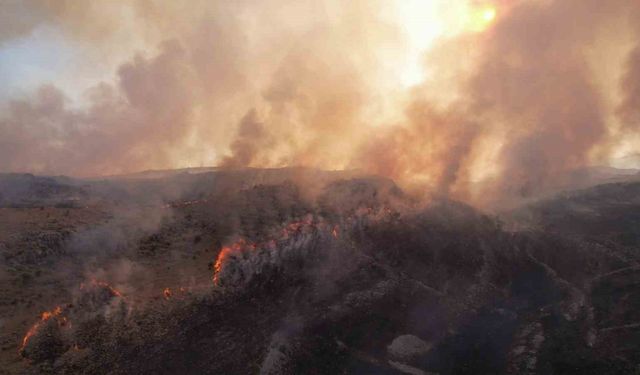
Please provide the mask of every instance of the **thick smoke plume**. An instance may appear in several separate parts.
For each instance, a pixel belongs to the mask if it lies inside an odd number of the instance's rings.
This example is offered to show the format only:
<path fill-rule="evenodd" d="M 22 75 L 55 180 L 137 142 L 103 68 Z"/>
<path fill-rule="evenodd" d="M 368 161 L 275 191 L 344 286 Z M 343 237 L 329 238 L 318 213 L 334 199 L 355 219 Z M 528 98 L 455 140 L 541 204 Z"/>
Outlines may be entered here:
<path fill-rule="evenodd" d="M 407 187 L 430 190 L 483 204 L 532 196 L 544 191 L 569 171 L 603 163 L 637 143 L 640 60 L 638 56 L 640 13 L 636 0 L 531 0 L 488 2 L 460 1 L 469 8 L 491 6 L 496 18 L 452 34 L 444 33 L 424 55 L 426 78 L 418 86 L 402 87 L 397 79 L 409 46 L 403 19 L 393 12 L 398 3 L 391 0 L 363 1 L 195 1 L 186 6 L 176 3 L 144 0 L 82 4 L 34 0 L 27 2 L 4 2 L 0 13 L 12 22 L 1 22 L 0 43 L 18 40 L 44 24 L 56 26 L 88 56 L 111 54 L 110 59 L 119 58 L 114 79 L 91 87 L 77 104 L 60 88 L 46 83 L 30 97 L 11 100 L 0 112 L 0 170 L 89 175 L 128 172 L 141 169 L 207 165 L 268 167 L 302 165 L 332 169 L 355 168 L 392 177 Z M 616 51 L 620 61 L 597 52 L 602 44 Z"/>
<path fill-rule="evenodd" d="M 407 122 L 389 130 L 365 148 L 365 166 L 383 174 L 408 178 L 422 176 L 441 192 L 452 192 L 468 199 L 486 200 L 486 193 L 493 197 L 488 199 L 528 197 L 541 192 L 569 171 L 593 164 L 607 162 L 592 155 L 597 146 L 613 141 L 602 102 L 607 93 L 597 86 L 588 52 L 605 28 L 617 20 L 622 21 L 637 4 L 620 1 L 605 4 L 595 1 L 515 2 L 505 10 L 505 14 L 487 33 L 444 42 L 442 53 L 472 48 L 469 58 L 473 61 L 464 61 L 456 67 L 448 56 L 434 58 L 444 61 L 439 74 L 450 76 L 450 70 L 458 69 L 464 78 L 454 101 L 440 110 L 432 103 L 416 95 L 407 112 Z M 622 108 L 630 116 L 635 85 L 632 66 L 622 82 L 622 91 L 630 93 Z M 479 178 L 484 178 L 481 184 L 469 186 Z M 624 124 L 633 123 L 632 117 L 624 120 Z M 426 82 L 424 91 L 431 89 Z M 479 171 L 489 176 L 478 176 Z"/>

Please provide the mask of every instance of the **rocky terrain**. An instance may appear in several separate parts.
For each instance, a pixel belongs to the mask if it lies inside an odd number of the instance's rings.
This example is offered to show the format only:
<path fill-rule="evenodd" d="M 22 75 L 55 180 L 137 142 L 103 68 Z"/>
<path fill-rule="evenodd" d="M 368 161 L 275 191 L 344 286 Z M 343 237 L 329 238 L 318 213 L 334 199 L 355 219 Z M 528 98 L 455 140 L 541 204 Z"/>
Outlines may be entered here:
<path fill-rule="evenodd" d="M 487 215 L 465 204 L 435 197 L 426 201 L 407 195 L 390 180 L 348 172 L 330 172 L 293 168 L 268 170 L 196 170 L 166 171 L 90 180 L 18 175 L 0 175 L 0 277 L 4 286 L 0 295 L 0 374 L 576 374 L 640 374 L 640 183 L 627 179 L 565 192 L 503 213 Z"/>

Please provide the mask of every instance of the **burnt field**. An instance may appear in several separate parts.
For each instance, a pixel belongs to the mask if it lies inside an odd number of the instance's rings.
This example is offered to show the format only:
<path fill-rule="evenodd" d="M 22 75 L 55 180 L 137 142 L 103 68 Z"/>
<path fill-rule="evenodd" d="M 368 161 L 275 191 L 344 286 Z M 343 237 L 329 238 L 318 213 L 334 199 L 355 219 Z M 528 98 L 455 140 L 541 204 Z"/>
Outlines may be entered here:
<path fill-rule="evenodd" d="M 462 203 L 436 197 L 420 200 L 402 191 L 392 180 L 353 173 L 292 169 L 168 171 L 92 180 L 12 174 L 0 176 L 0 328 L 0 374 L 565 374 L 634 374 L 640 370 L 640 183 L 631 181 L 610 183 L 564 193 L 506 212 L 487 214 Z"/>

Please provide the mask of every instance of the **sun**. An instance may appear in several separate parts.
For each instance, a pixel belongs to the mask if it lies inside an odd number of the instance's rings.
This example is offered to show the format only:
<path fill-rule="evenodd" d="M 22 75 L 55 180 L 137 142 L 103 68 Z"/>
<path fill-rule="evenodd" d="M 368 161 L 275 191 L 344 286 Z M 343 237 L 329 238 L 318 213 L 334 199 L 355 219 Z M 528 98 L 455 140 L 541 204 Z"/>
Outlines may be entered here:
<path fill-rule="evenodd" d="M 446 30 L 446 26 L 442 19 L 440 12 L 441 4 L 441 0 L 434 1 L 416 0 L 397 0 L 395 3 L 398 17 L 397 24 L 404 34 L 406 39 L 407 54 L 404 63 L 400 63 L 400 73 L 399 75 L 403 85 L 410 86 L 417 84 L 424 78 L 424 68 L 421 62 L 421 57 Z"/>
<path fill-rule="evenodd" d="M 494 8 L 487 8 L 482 11 L 482 17 L 485 22 L 490 23 L 496 18 L 496 9 Z"/>
<path fill-rule="evenodd" d="M 482 32 L 486 30 L 493 23 L 497 17 L 497 10 L 494 6 L 490 5 L 483 5 L 470 9 L 467 18 L 467 27 L 469 31 L 474 32 Z"/>
<path fill-rule="evenodd" d="M 475 0 L 465 0 L 453 2 L 449 0 L 395 0 L 396 23 L 404 35 L 406 50 L 402 58 L 397 61 L 395 74 L 403 86 L 408 87 L 416 85 L 424 81 L 429 75 L 429 69 L 424 64 L 423 57 L 436 43 L 439 38 L 444 38 L 466 33 L 479 33 L 488 29 L 498 16 L 498 10 L 493 3 L 485 1 L 481 3 Z"/>

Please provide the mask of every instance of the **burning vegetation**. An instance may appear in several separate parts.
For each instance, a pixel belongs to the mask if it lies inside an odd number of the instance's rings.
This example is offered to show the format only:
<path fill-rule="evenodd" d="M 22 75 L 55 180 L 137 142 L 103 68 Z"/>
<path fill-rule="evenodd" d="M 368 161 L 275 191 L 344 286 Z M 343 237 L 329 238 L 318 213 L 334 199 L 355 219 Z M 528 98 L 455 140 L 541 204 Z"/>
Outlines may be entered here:
<path fill-rule="evenodd" d="M 54 318 L 57 322 L 59 326 L 65 325 L 67 321 L 65 317 L 59 317 L 62 312 L 62 307 L 58 306 L 50 311 L 46 311 L 41 314 L 40 320 L 31 327 L 24 336 L 22 342 L 20 349 L 20 353 L 24 353 L 26 347 L 31 337 L 38 333 L 41 327 L 46 324 L 49 319 Z"/>
<path fill-rule="evenodd" d="M 165 300 L 169 300 L 172 296 L 172 293 L 170 288 L 165 288 L 163 291 L 163 295 L 165 299 Z"/>
<path fill-rule="evenodd" d="M 339 180 L 325 185 L 317 195 L 305 199 L 289 184 L 261 185 L 204 199 L 201 205 L 176 206 L 172 224 L 157 230 L 158 243 L 171 243 L 169 233 L 189 233 L 174 242 L 203 250 L 194 257 L 189 279 L 168 279 L 175 253 L 156 248 L 138 258 L 147 262 L 157 258 L 162 284 L 128 286 L 126 295 L 111 284 L 94 278 L 79 285 L 71 300 L 41 314 L 16 346 L 32 374 L 201 374 L 397 373 L 397 370 L 443 374 L 584 374 L 590 368 L 602 369 L 601 374 L 623 374 L 634 369 L 638 305 L 633 298 L 638 258 L 624 246 L 635 246 L 640 240 L 614 234 L 622 227 L 610 228 L 612 235 L 594 231 L 590 221 L 565 223 L 553 209 L 568 209 L 591 200 L 578 198 L 566 205 L 555 203 L 512 213 L 514 228 L 523 228 L 525 217 L 548 223 L 559 230 L 540 232 L 531 223 L 523 229 L 506 229 L 509 226 L 464 204 L 435 198 L 423 205 L 382 179 Z M 238 210 L 248 200 L 257 209 Z M 634 201 L 631 186 L 624 201 Z M 598 232 L 598 240 L 582 234 Z M 618 358 L 609 353 L 620 350 Z"/>
<path fill-rule="evenodd" d="M 82 325 L 101 314 L 109 315 L 113 313 L 110 309 L 114 306 L 114 300 L 124 301 L 122 294 L 106 282 L 93 279 L 86 283 L 82 283 L 78 289 L 78 294 L 73 303 L 58 306 L 51 310 L 43 312 L 39 321 L 32 325 L 23 338 L 20 352 L 21 356 L 36 362 L 54 358 L 69 350 L 78 350 L 79 346 L 76 339 L 78 334 L 77 329 L 82 330 Z"/>
<path fill-rule="evenodd" d="M 97 291 L 103 292 L 107 294 L 112 297 L 124 298 L 121 292 L 120 292 L 107 283 L 103 281 L 99 281 L 92 278 L 88 285 L 84 283 L 81 283 L 80 288 L 81 291 L 89 291 L 93 290 L 94 292 Z"/>
<path fill-rule="evenodd" d="M 314 254 L 307 252 L 314 250 L 309 244 L 323 242 L 323 246 L 332 246 L 328 243 L 338 239 L 338 225 L 332 225 L 321 219 L 309 215 L 302 220 L 291 222 L 283 226 L 276 237 L 267 239 L 258 243 L 254 243 L 241 239 L 228 246 L 222 247 L 214 264 L 213 282 L 216 286 L 249 283 L 255 277 L 263 276 L 269 272 L 287 272 L 281 268 L 293 263 L 299 265 L 303 264 L 307 258 L 315 259 Z"/>

